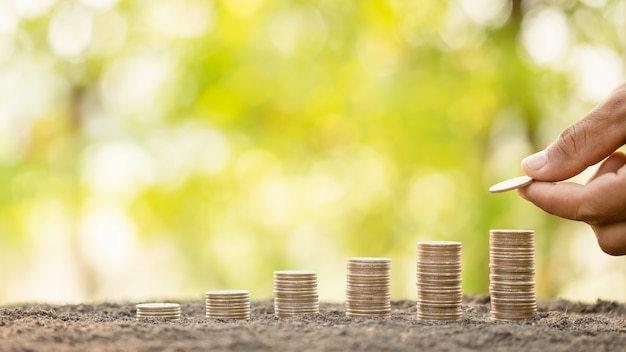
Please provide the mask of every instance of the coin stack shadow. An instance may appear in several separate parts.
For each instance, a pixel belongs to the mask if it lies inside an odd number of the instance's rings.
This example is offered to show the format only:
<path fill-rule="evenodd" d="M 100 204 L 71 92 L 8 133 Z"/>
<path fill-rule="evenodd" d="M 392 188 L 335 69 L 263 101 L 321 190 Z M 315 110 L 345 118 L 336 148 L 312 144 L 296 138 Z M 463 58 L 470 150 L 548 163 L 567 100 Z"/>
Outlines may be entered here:
<path fill-rule="evenodd" d="M 391 259 L 385 258 L 358 257 L 356 258 L 348 258 L 347 263 L 346 311 L 346 315 L 350 317 L 389 317 L 391 312 L 390 299 L 390 285 Z"/>
<path fill-rule="evenodd" d="M 315 314 L 319 313 L 319 298 L 317 288 L 317 273 L 312 271 L 297 270 L 274 271 L 274 312 L 276 317 L 288 317 L 307 314 Z"/>
<path fill-rule="evenodd" d="M 528 318 L 535 314 L 537 310 L 535 290 L 534 245 L 534 230 L 490 230 L 490 286 L 491 320 L 520 320 Z"/>
<path fill-rule="evenodd" d="M 145 303 L 141 304 L 136 304 L 136 315 L 137 319 L 152 318 L 164 318 L 170 320 L 176 320 L 180 319 L 181 315 L 181 311 L 180 304 L 176 303 Z"/>
<path fill-rule="evenodd" d="M 219 290 L 215 291 L 210 291 L 205 293 L 206 313 L 206 318 L 229 320 L 245 320 L 250 319 L 250 314 L 251 310 L 250 305 L 250 298 L 249 291 L 245 290 Z"/>
<path fill-rule="evenodd" d="M 449 241 L 426 241 L 417 243 L 417 291 L 418 295 L 417 308 L 417 317 L 421 320 L 459 320 L 462 316 L 462 276 L 461 261 L 462 243 Z"/>

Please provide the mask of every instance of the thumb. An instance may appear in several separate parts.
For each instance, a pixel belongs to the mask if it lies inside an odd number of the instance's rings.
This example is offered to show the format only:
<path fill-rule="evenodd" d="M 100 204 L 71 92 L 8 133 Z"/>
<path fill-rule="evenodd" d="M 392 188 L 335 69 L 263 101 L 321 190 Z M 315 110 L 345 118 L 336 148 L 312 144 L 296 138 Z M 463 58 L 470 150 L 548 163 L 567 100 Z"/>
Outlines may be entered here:
<path fill-rule="evenodd" d="M 626 81 L 617 88 L 601 103 L 581 119 L 564 130 L 556 140 L 544 150 L 525 158 L 522 162 L 522 169 L 529 176 L 537 180 L 554 182 L 567 179 L 580 173 L 588 167 L 601 161 L 622 146 L 626 140 Z"/>

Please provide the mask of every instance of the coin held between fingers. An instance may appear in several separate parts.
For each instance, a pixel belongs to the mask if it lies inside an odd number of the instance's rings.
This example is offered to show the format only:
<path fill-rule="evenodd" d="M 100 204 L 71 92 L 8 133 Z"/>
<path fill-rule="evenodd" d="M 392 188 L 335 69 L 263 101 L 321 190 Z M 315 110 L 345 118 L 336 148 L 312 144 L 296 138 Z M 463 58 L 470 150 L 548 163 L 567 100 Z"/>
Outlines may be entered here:
<path fill-rule="evenodd" d="M 489 188 L 489 192 L 494 193 L 499 193 L 508 191 L 528 186 L 529 185 L 534 182 L 534 179 L 528 176 L 524 175 L 503 181 L 494 185 Z"/>

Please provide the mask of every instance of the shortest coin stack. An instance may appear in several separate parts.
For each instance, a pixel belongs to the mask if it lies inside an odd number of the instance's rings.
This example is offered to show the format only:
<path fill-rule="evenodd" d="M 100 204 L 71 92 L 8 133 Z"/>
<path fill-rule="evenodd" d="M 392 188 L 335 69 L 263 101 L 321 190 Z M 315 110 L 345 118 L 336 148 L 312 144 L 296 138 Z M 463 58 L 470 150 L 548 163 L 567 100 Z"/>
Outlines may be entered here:
<path fill-rule="evenodd" d="M 492 320 L 520 320 L 528 318 L 535 314 L 537 310 L 535 291 L 534 244 L 534 230 L 490 230 L 490 295 L 491 311 L 490 316 Z"/>
<path fill-rule="evenodd" d="M 420 320 L 458 320 L 462 318 L 461 256 L 462 246 L 461 242 L 441 241 L 418 242 L 417 249 L 418 254 L 417 265 L 417 289 L 418 293 L 417 310 L 417 315 Z"/>
<path fill-rule="evenodd" d="M 319 313 L 319 298 L 317 288 L 317 273 L 312 271 L 296 270 L 274 271 L 274 302 L 275 316 L 280 317 L 288 317 L 306 314 L 315 314 Z"/>
<path fill-rule="evenodd" d="M 346 315 L 350 317 L 389 317 L 391 312 L 390 299 L 390 285 L 391 259 L 385 258 L 358 257 L 356 258 L 348 258 L 347 263 L 346 311 Z"/>
<path fill-rule="evenodd" d="M 181 315 L 181 311 L 180 304 L 174 303 L 144 303 L 142 304 L 137 304 L 136 307 L 137 311 L 136 312 L 137 319 L 152 318 L 163 318 L 171 320 L 175 320 L 180 319 Z"/>
<path fill-rule="evenodd" d="M 206 318 L 219 319 L 224 319 L 243 320 L 250 319 L 250 298 L 249 291 L 243 290 L 219 290 L 215 291 L 210 291 L 205 293 L 206 301 Z"/>

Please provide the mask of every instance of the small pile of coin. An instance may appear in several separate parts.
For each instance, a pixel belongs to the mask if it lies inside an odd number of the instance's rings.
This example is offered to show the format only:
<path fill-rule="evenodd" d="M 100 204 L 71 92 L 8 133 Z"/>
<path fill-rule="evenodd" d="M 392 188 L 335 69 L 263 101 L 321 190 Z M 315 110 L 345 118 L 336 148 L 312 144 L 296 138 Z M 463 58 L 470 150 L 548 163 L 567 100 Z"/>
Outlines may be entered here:
<path fill-rule="evenodd" d="M 288 317 L 307 314 L 315 314 L 319 313 L 319 298 L 317 288 L 317 273 L 312 271 L 297 270 L 274 271 L 274 309 L 276 317 Z"/>
<path fill-rule="evenodd" d="M 137 319 L 154 318 L 164 318 L 170 320 L 176 320 L 180 319 L 181 315 L 181 311 L 180 304 L 174 303 L 145 303 L 141 304 L 136 304 L 136 315 Z"/>
<path fill-rule="evenodd" d="M 462 243 L 449 241 L 426 241 L 417 243 L 417 290 L 418 294 L 417 309 L 417 315 L 419 320 L 459 320 L 462 316 L 462 292 L 461 261 Z"/>
<path fill-rule="evenodd" d="M 521 320 L 530 317 L 536 313 L 537 309 L 535 292 L 534 243 L 534 230 L 490 230 L 490 291 L 491 311 L 490 316 L 492 320 Z"/>
<path fill-rule="evenodd" d="M 391 260 L 386 258 L 358 257 L 356 258 L 348 258 L 347 263 L 346 313 L 350 317 L 389 317 L 391 312 L 390 299 L 390 284 Z"/>
<path fill-rule="evenodd" d="M 206 313 L 206 318 L 219 319 L 226 319 L 243 320 L 250 319 L 250 298 L 249 291 L 243 290 L 219 290 L 215 291 L 210 291 L 205 293 Z"/>

